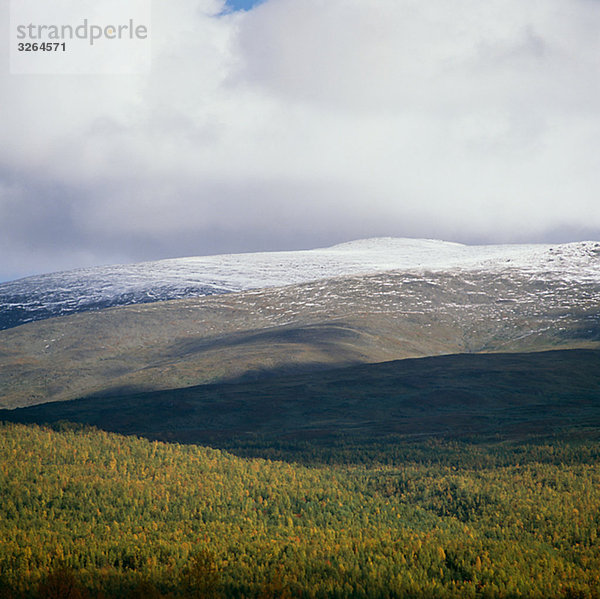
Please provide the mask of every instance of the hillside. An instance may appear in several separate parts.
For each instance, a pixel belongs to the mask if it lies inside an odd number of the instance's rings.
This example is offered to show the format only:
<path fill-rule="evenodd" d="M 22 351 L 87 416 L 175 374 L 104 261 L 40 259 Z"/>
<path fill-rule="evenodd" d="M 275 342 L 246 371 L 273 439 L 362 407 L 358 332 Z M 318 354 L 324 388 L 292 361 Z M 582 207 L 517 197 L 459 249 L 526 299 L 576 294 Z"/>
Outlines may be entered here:
<path fill-rule="evenodd" d="M 304 372 L 360 363 L 371 363 L 405 358 L 472 352 L 517 352 L 600 347 L 600 283 L 592 280 L 567 280 L 507 267 L 502 272 L 460 271 L 418 273 L 393 271 L 365 276 L 333 278 L 314 283 L 133 306 L 83 313 L 26 324 L 0 333 L 0 407 L 8 408 L 91 395 L 184 387 L 227 380 L 259 378 L 281 373 Z"/>
<path fill-rule="evenodd" d="M 305 440 L 315 447 L 333 447 L 350 439 L 353 444 L 404 442 L 413 438 L 478 439 L 526 439 L 540 437 L 596 437 L 600 426 L 600 350 L 572 350 L 521 354 L 456 355 L 357 366 L 317 373 L 233 384 L 209 385 L 155 392 L 92 397 L 13 410 L 0 410 L 0 420 L 27 423 L 54 423 L 62 421 L 92 425 L 108 431 L 145 436 L 154 439 L 245 449 L 252 446 L 269 450 L 281 443 L 301 446 Z"/>
<path fill-rule="evenodd" d="M 241 459 L 210 448 L 164 444 L 92 430 L 50 430 L 18 425 L 0 426 L 0 596 L 13 599 L 204 598 L 243 599 L 330 598 L 393 599 L 540 597 L 555 599 L 598 596 L 600 564 L 597 541 L 600 474 L 597 443 L 475 446 L 463 443 L 411 445 L 390 458 L 387 464 L 306 467 L 291 463 Z"/>

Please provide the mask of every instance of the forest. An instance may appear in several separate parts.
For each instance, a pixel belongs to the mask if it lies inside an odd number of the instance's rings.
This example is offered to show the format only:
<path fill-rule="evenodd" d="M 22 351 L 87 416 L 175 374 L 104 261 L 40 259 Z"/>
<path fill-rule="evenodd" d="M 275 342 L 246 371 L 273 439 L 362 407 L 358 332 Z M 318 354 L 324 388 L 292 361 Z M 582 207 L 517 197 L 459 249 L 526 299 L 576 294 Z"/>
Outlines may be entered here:
<path fill-rule="evenodd" d="M 250 445 L 218 449 L 191 444 L 168 443 L 106 432 L 89 426 L 58 423 L 51 426 L 7 423 L 0 425 L 0 597 L 81 599 L 210 597 L 215 598 L 403 598 L 500 597 L 600 598 L 600 443 L 591 437 L 554 439 L 464 441 L 436 439 L 366 446 L 346 443 L 310 452 L 280 443 L 260 458 Z"/>

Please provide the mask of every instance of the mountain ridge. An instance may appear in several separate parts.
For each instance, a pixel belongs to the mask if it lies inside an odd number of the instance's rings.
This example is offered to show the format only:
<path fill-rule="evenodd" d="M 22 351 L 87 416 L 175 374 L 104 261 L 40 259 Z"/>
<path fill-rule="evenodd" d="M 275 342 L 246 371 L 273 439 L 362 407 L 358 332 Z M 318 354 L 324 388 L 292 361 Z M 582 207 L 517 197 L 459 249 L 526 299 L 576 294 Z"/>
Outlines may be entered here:
<path fill-rule="evenodd" d="M 98 310 L 110 307 L 227 293 L 310 282 L 340 276 L 364 275 L 393 270 L 414 271 L 436 271 L 456 269 L 466 272 L 476 270 L 499 272 L 507 268 L 518 268 L 525 272 L 580 281 L 600 281 L 600 242 L 589 241 L 566 244 L 525 244 L 474 246 L 428 239 L 390 238 L 374 238 L 343 243 L 327 248 L 294 251 L 253 253 L 181 258 L 134 264 L 80 269 L 29 277 L 0 284 L 0 329 L 8 329 L 31 321 L 84 311 Z"/>

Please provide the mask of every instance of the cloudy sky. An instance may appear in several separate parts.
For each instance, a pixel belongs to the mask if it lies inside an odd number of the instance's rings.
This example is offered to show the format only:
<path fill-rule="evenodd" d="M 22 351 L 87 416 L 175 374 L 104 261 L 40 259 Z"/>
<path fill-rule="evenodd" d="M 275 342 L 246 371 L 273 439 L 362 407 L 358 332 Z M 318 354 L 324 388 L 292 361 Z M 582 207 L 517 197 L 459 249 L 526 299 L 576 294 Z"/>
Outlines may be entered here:
<path fill-rule="evenodd" d="M 228 7 L 223 0 L 172 0 L 152 3 L 152 70 L 141 75 L 10 75 L 5 53 L 0 64 L 0 281 L 31 274 L 81 266 L 223 252 L 308 248 L 371 236 L 431 237 L 465 242 L 564 241 L 600 238 L 600 0 L 267 0 L 254 6 L 243 0 Z M 8 16 L 8 0 L 2 0 L 2 21 Z"/>

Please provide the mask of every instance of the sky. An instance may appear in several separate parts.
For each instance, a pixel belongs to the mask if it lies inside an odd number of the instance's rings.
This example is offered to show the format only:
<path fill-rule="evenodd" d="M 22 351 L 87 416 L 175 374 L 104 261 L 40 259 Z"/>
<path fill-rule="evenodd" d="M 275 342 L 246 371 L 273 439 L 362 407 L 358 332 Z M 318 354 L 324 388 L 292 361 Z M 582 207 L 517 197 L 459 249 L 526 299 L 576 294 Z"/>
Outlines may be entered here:
<path fill-rule="evenodd" d="M 381 236 L 436 238 L 467 243 L 560 242 L 600 238 L 600 0 L 305 0 L 265 0 L 257 4 L 219 0 L 171 0 L 152 3 L 151 70 L 137 75 L 9 75 L 7 54 L 0 55 L 0 281 L 38 273 L 101 264 L 122 263 L 190 255 L 321 247 L 353 239 Z M 1 20 L 7 18 L 8 0 L 0 0 Z"/>
<path fill-rule="evenodd" d="M 228 7 L 233 10 L 249 10 L 260 3 L 260 0 L 228 0 L 227 3 Z"/>

